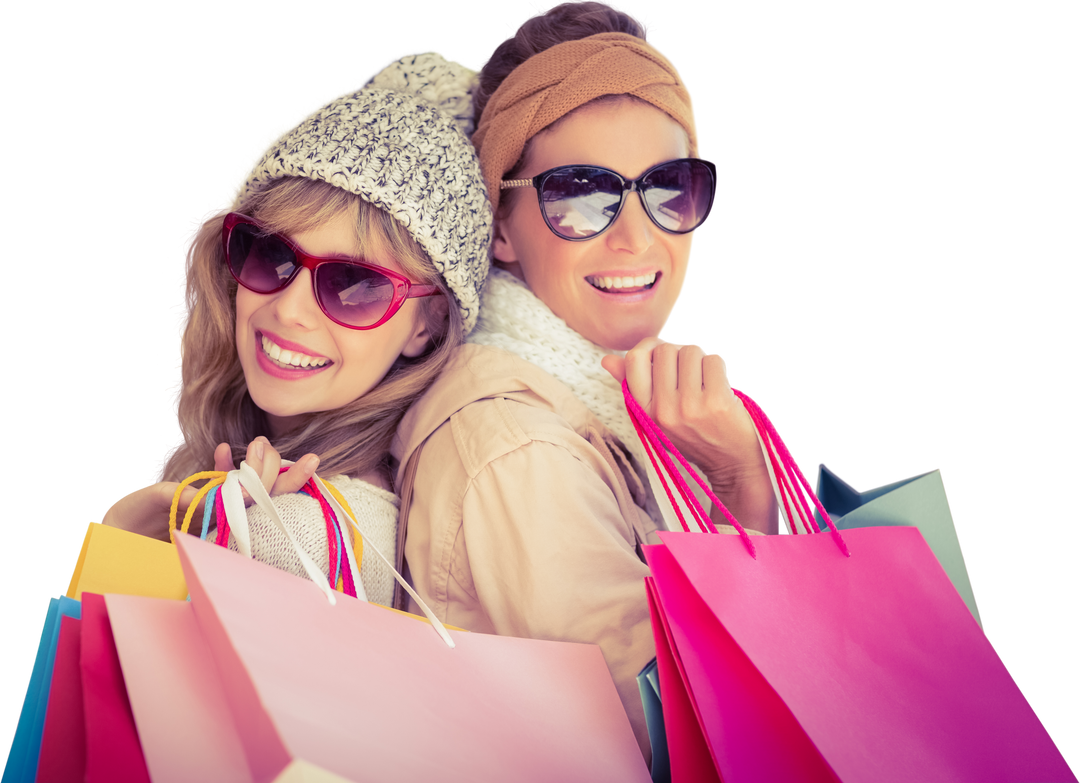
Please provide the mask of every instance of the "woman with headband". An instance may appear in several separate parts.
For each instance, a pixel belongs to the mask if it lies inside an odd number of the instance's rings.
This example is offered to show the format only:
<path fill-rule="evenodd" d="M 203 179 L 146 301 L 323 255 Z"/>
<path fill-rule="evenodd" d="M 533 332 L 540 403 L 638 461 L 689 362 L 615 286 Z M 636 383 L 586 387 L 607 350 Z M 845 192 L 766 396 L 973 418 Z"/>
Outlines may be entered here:
<path fill-rule="evenodd" d="M 620 383 L 625 374 L 633 393 L 682 451 L 701 468 L 719 497 L 747 527 L 775 533 L 777 514 L 766 467 L 749 418 L 729 388 L 723 361 L 694 347 L 663 344 L 657 337 L 678 297 L 686 273 L 692 233 L 708 216 L 715 187 L 714 166 L 698 158 L 689 94 L 670 62 L 648 44 L 635 20 L 596 2 L 560 6 L 527 23 L 497 50 L 483 70 L 474 98 L 479 122 L 473 138 L 496 215 L 493 268 L 484 292 L 478 327 L 450 367 L 404 418 L 393 448 L 404 502 L 399 537 L 414 585 L 444 621 L 475 631 L 600 644 L 645 756 L 651 756 L 635 675 L 655 654 L 643 579 L 648 573 L 639 550 L 665 525 L 643 450 L 623 407 Z"/>

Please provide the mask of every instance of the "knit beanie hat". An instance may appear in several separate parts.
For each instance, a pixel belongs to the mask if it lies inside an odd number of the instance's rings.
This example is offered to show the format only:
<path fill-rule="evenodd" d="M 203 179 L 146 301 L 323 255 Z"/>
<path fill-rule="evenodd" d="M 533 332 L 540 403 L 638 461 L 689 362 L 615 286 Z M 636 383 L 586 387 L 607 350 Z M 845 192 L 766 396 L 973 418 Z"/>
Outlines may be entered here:
<path fill-rule="evenodd" d="M 471 115 L 471 93 L 476 74 L 431 52 L 403 58 L 382 71 L 361 90 L 331 102 L 278 140 L 258 163 L 239 193 L 236 206 L 281 177 L 299 177 L 322 181 L 359 196 L 398 220 L 429 256 L 456 299 L 464 324 L 464 334 L 469 334 L 476 322 L 481 290 L 489 267 L 492 213 L 474 147 L 467 136 L 469 122 L 460 118 L 463 112 Z"/>
<path fill-rule="evenodd" d="M 696 137 L 689 93 L 674 67 L 664 56 L 642 39 L 625 33 L 603 33 L 563 42 L 530 57 L 514 69 L 495 90 L 485 107 L 472 140 L 479 153 L 493 207 L 498 208 L 501 179 L 517 164 L 528 140 L 574 110 L 599 97 L 609 95 L 633 96 L 665 112 L 684 128 L 688 136 L 691 156 L 696 155 Z"/>

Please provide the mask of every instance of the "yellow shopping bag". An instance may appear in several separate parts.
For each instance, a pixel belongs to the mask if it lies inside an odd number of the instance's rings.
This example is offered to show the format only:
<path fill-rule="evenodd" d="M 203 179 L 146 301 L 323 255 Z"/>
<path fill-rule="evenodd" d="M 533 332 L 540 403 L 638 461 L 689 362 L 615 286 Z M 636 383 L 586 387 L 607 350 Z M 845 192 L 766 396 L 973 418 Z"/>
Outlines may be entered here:
<path fill-rule="evenodd" d="M 80 601 L 83 592 L 103 594 L 114 593 L 183 600 L 189 594 L 175 547 L 169 543 L 98 523 L 90 523 L 66 596 Z"/>

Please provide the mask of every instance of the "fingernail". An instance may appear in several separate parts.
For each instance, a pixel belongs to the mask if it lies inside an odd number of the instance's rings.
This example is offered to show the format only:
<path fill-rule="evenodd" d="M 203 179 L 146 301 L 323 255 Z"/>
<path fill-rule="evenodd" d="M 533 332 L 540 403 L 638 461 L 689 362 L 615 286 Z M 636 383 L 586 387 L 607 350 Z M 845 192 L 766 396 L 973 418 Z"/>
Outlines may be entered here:
<path fill-rule="evenodd" d="M 263 459 L 264 455 L 264 448 L 263 444 L 261 440 L 255 440 L 255 455 L 259 460 Z"/>
<path fill-rule="evenodd" d="M 319 464 L 319 458 L 315 455 L 311 455 L 308 459 L 308 469 L 310 473 L 314 474 Z"/>

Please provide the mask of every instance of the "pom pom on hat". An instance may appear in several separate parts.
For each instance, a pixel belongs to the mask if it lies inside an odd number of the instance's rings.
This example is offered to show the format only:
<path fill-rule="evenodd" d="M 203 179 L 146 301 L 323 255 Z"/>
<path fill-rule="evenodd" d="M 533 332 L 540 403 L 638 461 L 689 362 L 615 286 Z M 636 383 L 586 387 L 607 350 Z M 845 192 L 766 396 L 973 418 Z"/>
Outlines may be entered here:
<path fill-rule="evenodd" d="M 451 118 L 466 137 L 471 137 L 475 127 L 473 112 L 472 96 L 478 80 L 478 73 L 457 63 L 448 61 L 435 52 L 406 56 L 389 65 L 373 77 L 365 86 L 412 94 L 435 106 Z"/>

